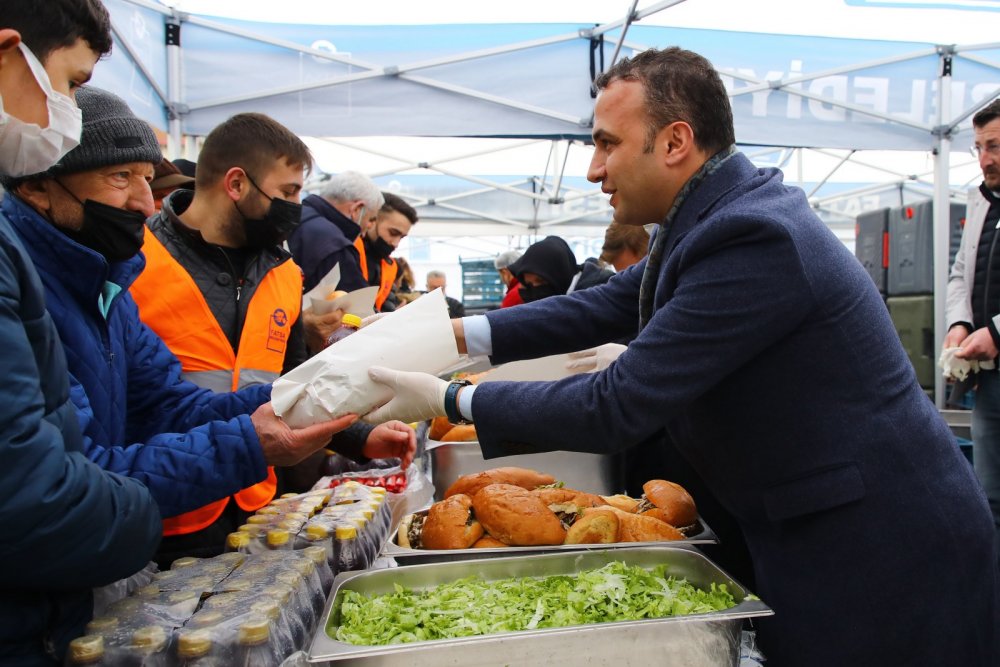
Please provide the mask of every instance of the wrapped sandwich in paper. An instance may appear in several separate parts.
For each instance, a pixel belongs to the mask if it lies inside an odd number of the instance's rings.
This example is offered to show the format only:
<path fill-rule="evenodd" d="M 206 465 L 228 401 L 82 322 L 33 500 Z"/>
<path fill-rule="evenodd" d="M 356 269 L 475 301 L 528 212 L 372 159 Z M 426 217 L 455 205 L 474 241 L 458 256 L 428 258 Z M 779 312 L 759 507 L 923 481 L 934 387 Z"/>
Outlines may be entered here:
<path fill-rule="evenodd" d="M 423 372 L 434 374 L 457 363 L 459 357 L 452 327 L 443 293 L 438 288 L 400 310 L 391 313 L 334 344 L 279 379 L 273 385 L 271 400 L 275 413 L 293 428 L 300 428 L 348 413 L 363 415 L 391 399 L 391 389 L 370 381 L 367 370 L 374 365 L 398 370 Z"/>
<path fill-rule="evenodd" d="M 348 293 L 337 289 L 341 278 L 338 262 L 317 285 L 303 295 L 302 310 L 311 309 L 316 315 L 324 315 L 338 309 L 363 318 L 374 314 L 374 304 L 379 288 L 375 286 L 365 287 Z"/>

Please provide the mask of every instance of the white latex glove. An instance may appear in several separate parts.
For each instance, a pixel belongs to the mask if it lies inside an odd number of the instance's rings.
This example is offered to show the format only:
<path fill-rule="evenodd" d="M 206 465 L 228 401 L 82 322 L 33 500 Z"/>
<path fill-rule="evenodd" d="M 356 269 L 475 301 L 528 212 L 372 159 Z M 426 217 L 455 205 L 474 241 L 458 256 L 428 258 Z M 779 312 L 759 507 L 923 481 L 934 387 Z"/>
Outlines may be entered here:
<path fill-rule="evenodd" d="M 408 423 L 432 419 L 446 414 L 444 406 L 445 394 L 450 383 L 427 373 L 399 371 L 377 366 L 369 369 L 369 376 L 371 380 L 392 390 L 393 398 L 385 404 L 373 410 L 362 418 L 366 422 L 377 424 L 392 420 L 397 420 Z"/>
<path fill-rule="evenodd" d="M 569 354 L 566 368 L 570 373 L 575 374 L 600 371 L 607 368 L 613 362 L 626 350 L 627 346 L 615 343 L 609 343 L 594 348 Z"/>

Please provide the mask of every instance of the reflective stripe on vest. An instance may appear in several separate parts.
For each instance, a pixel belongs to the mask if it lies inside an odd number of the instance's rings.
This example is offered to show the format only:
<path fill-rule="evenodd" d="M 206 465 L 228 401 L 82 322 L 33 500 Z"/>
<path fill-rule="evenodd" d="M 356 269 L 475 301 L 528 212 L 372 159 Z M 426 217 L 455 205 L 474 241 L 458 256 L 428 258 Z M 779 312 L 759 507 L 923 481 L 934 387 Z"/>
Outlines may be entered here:
<path fill-rule="evenodd" d="M 382 306 L 388 297 L 390 293 L 398 271 L 398 264 L 394 262 L 390 263 L 385 260 L 381 260 L 381 271 L 379 291 L 378 291 L 375 302 L 375 310 L 380 312 Z M 358 250 L 360 257 L 360 264 L 363 277 L 367 281 L 369 278 L 369 274 L 363 238 L 360 236 L 355 239 L 354 245 Z"/>
<path fill-rule="evenodd" d="M 253 293 L 244 324 L 237 356 L 193 278 L 147 228 L 143 250 L 147 260 L 146 268 L 133 284 L 131 291 L 144 323 L 156 332 L 181 362 L 185 378 L 203 387 L 222 393 L 252 385 L 274 381 L 282 370 L 289 331 L 300 314 L 302 276 L 298 267 L 290 260 L 270 270 Z M 228 503 L 227 497 L 196 510 L 164 520 L 164 535 L 188 534 L 203 529 L 218 519 Z M 276 477 L 271 467 L 264 481 L 242 490 L 233 496 L 239 506 L 246 511 L 255 511 L 272 500 L 276 490 Z"/>

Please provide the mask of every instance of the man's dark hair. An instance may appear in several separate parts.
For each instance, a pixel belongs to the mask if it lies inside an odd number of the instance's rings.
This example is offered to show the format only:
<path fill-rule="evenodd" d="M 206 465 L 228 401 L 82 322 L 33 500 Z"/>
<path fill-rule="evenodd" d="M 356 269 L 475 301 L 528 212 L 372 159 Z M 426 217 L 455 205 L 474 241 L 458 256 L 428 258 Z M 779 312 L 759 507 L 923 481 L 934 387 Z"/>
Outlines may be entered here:
<path fill-rule="evenodd" d="M 981 128 L 1000 117 L 1000 97 L 980 110 L 973 116 L 972 123 L 975 128 Z"/>
<path fill-rule="evenodd" d="M 259 182 L 278 160 L 284 159 L 287 165 L 302 165 L 307 170 L 311 170 L 312 156 L 307 146 L 291 131 L 270 117 L 259 113 L 242 113 L 233 116 L 216 127 L 208 134 L 199 153 L 195 176 L 197 189 L 208 188 L 224 176 L 230 168 L 239 167 L 248 173 L 251 178 Z"/>
<path fill-rule="evenodd" d="M 612 263 L 626 248 L 639 257 L 645 256 L 649 242 L 649 235 L 642 226 L 628 225 L 612 222 L 606 230 L 600 260 L 607 263 Z"/>
<path fill-rule="evenodd" d="M 696 53 L 675 47 L 663 50 L 649 49 L 631 58 L 622 60 L 597 78 L 594 86 L 600 91 L 616 80 L 635 81 L 641 83 L 645 93 L 647 114 L 649 118 L 645 151 L 651 153 L 656 135 L 664 127 L 673 122 L 684 121 L 692 127 L 696 146 L 712 155 L 735 143 L 732 111 L 728 95 L 717 72 L 708 60 Z"/>
<path fill-rule="evenodd" d="M 45 63 L 49 55 L 55 50 L 72 46 L 81 38 L 87 42 L 92 50 L 101 55 L 107 55 L 112 48 L 111 25 L 109 15 L 101 0 L 4 0 L 0 12 L 0 27 L 19 31 L 23 42 L 41 63 Z"/>
<path fill-rule="evenodd" d="M 382 192 L 385 202 L 379 211 L 386 212 L 398 212 L 405 216 L 412 224 L 416 224 L 418 220 L 417 212 L 412 206 L 400 197 L 394 194 L 387 192 Z"/>

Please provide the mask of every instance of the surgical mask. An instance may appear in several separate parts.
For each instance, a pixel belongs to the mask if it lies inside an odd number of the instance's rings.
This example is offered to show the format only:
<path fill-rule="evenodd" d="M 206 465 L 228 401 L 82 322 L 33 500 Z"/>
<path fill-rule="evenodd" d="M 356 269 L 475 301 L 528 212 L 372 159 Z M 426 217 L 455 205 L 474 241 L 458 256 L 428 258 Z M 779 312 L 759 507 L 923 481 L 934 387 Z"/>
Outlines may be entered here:
<path fill-rule="evenodd" d="M 126 210 L 87 199 L 83 204 L 84 216 L 81 230 L 62 230 L 69 236 L 81 244 L 101 254 L 110 263 L 123 261 L 134 257 L 143 246 L 145 216 L 139 212 Z"/>
<path fill-rule="evenodd" d="M 300 223 L 302 206 L 298 204 L 274 197 L 270 197 L 263 192 L 251 177 L 247 173 L 247 178 L 257 191 L 269 201 L 269 209 L 263 218 L 249 218 L 244 215 L 235 201 L 234 204 L 244 221 L 244 229 L 246 240 L 246 247 L 255 250 L 263 250 L 273 248 L 281 245 Z"/>
<path fill-rule="evenodd" d="M 385 241 L 382 237 L 378 236 L 373 244 L 372 251 L 373 255 L 382 260 L 388 259 L 395 249 L 392 245 Z"/>
<path fill-rule="evenodd" d="M 67 153 L 79 144 L 82 130 L 82 113 L 71 98 L 52 89 L 50 80 L 43 66 L 22 42 L 19 47 L 37 83 L 46 96 L 49 125 L 43 128 L 36 124 L 27 123 L 5 112 L 0 97 L 0 172 L 13 177 L 22 177 L 45 172 Z"/>
<path fill-rule="evenodd" d="M 525 303 L 535 301 L 557 295 L 562 294 L 553 286 L 548 284 L 533 286 L 521 282 L 519 289 L 520 296 Z"/>
<path fill-rule="evenodd" d="M 358 218 L 355 222 L 359 227 L 359 228 L 364 229 L 365 217 L 367 210 L 365 206 L 362 206 Z"/>

